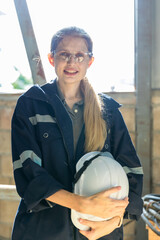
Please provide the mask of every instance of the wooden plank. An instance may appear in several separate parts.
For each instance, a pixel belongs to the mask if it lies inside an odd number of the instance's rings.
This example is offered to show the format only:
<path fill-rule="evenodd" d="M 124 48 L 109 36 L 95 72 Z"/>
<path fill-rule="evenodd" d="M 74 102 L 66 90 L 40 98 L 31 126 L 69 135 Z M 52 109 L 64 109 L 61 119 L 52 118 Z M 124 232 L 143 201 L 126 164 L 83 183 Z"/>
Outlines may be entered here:
<path fill-rule="evenodd" d="M 144 180 L 143 195 L 150 193 L 151 189 L 151 55 L 152 31 L 151 27 L 152 19 L 152 1 L 148 0 L 135 0 L 135 74 L 136 96 L 136 146 L 137 152 L 143 166 L 144 174 Z M 138 223 L 136 229 L 136 240 L 148 240 L 147 234 L 144 223 L 141 219 Z"/>
<path fill-rule="evenodd" d="M 31 71 L 34 84 L 38 84 L 41 85 L 47 82 L 46 81 L 46 80 L 40 56 L 34 32 L 27 5 L 26 0 L 14 0 L 15 5 L 19 22 L 23 38 L 25 46 L 28 59 Z M 39 59 L 40 61 L 37 60 Z"/>
<path fill-rule="evenodd" d="M 14 185 L 6 185 L 0 184 L 0 200 L 6 200 L 15 201 L 19 201 L 20 199 L 20 198 L 16 190 L 16 186 Z"/>
<path fill-rule="evenodd" d="M 138 154 L 142 162 L 144 170 L 144 194 L 150 193 L 151 187 L 151 167 L 150 169 L 151 161 L 150 163 L 151 157 L 151 9 L 152 1 L 148 0 L 137 0 L 136 10 L 137 14 L 136 43 L 136 59 L 135 57 L 136 65 L 135 73 L 136 87 L 136 94 L 137 98 L 136 105 L 136 123 L 137 135 L 136 146 Z"/>
<path fill-rule="evenodd" d="M 146 229 L 148 229 L 148 240 L 159 240 L 160 239 L 160 235 L 159 237 L 150 227 L 147 226 L 149 225 L 146 225 Z M 156 224 L 156 227 L 154 222 L 150 221 L 150 223 L 158 230 L 156 231 L 160 231 L 160 230 Z"/>

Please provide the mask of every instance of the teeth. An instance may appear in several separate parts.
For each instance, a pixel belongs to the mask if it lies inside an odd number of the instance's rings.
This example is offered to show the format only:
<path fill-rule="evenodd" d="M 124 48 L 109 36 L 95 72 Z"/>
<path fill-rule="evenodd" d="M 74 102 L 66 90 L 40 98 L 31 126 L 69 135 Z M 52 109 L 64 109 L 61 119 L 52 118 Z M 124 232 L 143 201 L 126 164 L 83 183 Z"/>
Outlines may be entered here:
<path fill-rule="evenodd" d="M 65 70 L 66 72 L 71 73 L 76 73 L 76 71 L 72 70 Z"/>

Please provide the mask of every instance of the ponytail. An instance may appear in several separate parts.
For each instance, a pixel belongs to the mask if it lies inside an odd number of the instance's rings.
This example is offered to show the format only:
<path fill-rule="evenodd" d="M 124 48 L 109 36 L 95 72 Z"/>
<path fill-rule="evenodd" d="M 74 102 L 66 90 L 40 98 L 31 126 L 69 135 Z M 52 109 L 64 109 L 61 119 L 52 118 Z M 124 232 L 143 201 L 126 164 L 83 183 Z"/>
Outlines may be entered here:
<path fill-rule="evenodd" d="M 107 136 L 106 123 L 102 117 L 102 109 L 103 105 L 101 101 L 93 89 L 87 78 L 85 78 L 81 80 L 81 90 L 84 96 L 84 101 L 85 105 L 84 110 L 85 133 L 85 151 L 87 152 L 101 150 L 103 147 Z"/>

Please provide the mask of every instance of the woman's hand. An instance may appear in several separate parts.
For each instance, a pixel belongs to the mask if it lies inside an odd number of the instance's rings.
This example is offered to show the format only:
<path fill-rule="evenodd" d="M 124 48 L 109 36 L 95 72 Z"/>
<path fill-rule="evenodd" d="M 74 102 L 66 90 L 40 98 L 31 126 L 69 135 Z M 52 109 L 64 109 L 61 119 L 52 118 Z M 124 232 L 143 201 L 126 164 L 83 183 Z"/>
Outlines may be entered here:
<path fill-rule="evenodd" d="M 111 218 L 115 216 L 122 216 L 128 204 L 128 197 L 123 200 L 118 200 L 110 198 L 110 195 L 120 190 L 122 188 L 120 187 L 113 187 L 113 188 L 106 190 L 88 197 L 78 195 L 74 194 L 62 189 L 58 191 L 46 199 L 48 200 L 52 202 L 53 202 L 65 207 L 76 210 L 78 212 L 85 213 L 83 214 L 88 214 L 103 218 Z"/>
<path fill-rule="evenodd" d="M 83 219 L 79 219 L 80 223 L 86 225 L 91 229 L 86 231 L 82 230 L 79 230 L 82 235 L 83 235 L 90 240 L 94 240 L 99 239 L 99 238 L 109 234 L 114 230 L 119 227 L 120 227 L 121 224 L 119 224 L 121 221 L 120 217 L 114 217 L 111 219 L 106 221 L 96 222 Z"/>
<path fill-rule="evenodd" d="M 122 216 L 128 204 L 128 198 L 126 198 L 122 200 L 117 200 L 110 198 L 110 195 L 120 190 L 122 188 L 120 187 L 114 187 L 112 188 L 88 197 L 84 197 L 83 201 L 82 202 L 80 211 L 81 213 L 90 214 L 98 217 L 105 218 L 111 218 L 115 216 Z"/>

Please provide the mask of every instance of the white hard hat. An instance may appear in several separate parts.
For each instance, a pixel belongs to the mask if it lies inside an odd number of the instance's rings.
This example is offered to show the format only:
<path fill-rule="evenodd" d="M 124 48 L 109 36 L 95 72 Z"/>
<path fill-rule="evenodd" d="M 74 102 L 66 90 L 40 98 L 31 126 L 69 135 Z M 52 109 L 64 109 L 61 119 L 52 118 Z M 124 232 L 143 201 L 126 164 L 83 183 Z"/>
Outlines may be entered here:
<path fill-rule="evenodd" d="M 128 196 L 129 188 L 128 179 L 126 174 L 121 165 L 115 160 L 114 160 L 112 155 L 108 152 L 100 152 L 96 151 L 92 152 L 86 154 L 80 159 L 76 165 L 76 178 L 75 176 L 76 182 L 74 188 L 74 193 L 83 196 L 90 196 L 97 193 L 116 186 L 121 186 L 121 190 L 111 194 L 110 197 L 116 199 L 123 199 Z M 89 227 L 82 224 L 77 220 L 81 218 L 86 219 L 93 221 L 101 221 L 108 220 L 102 218 L 91 215 L 80 213 L 72 209 L 71 212 L 71 218 L 74 225 L 79 229 L 88 231 Z"/>

